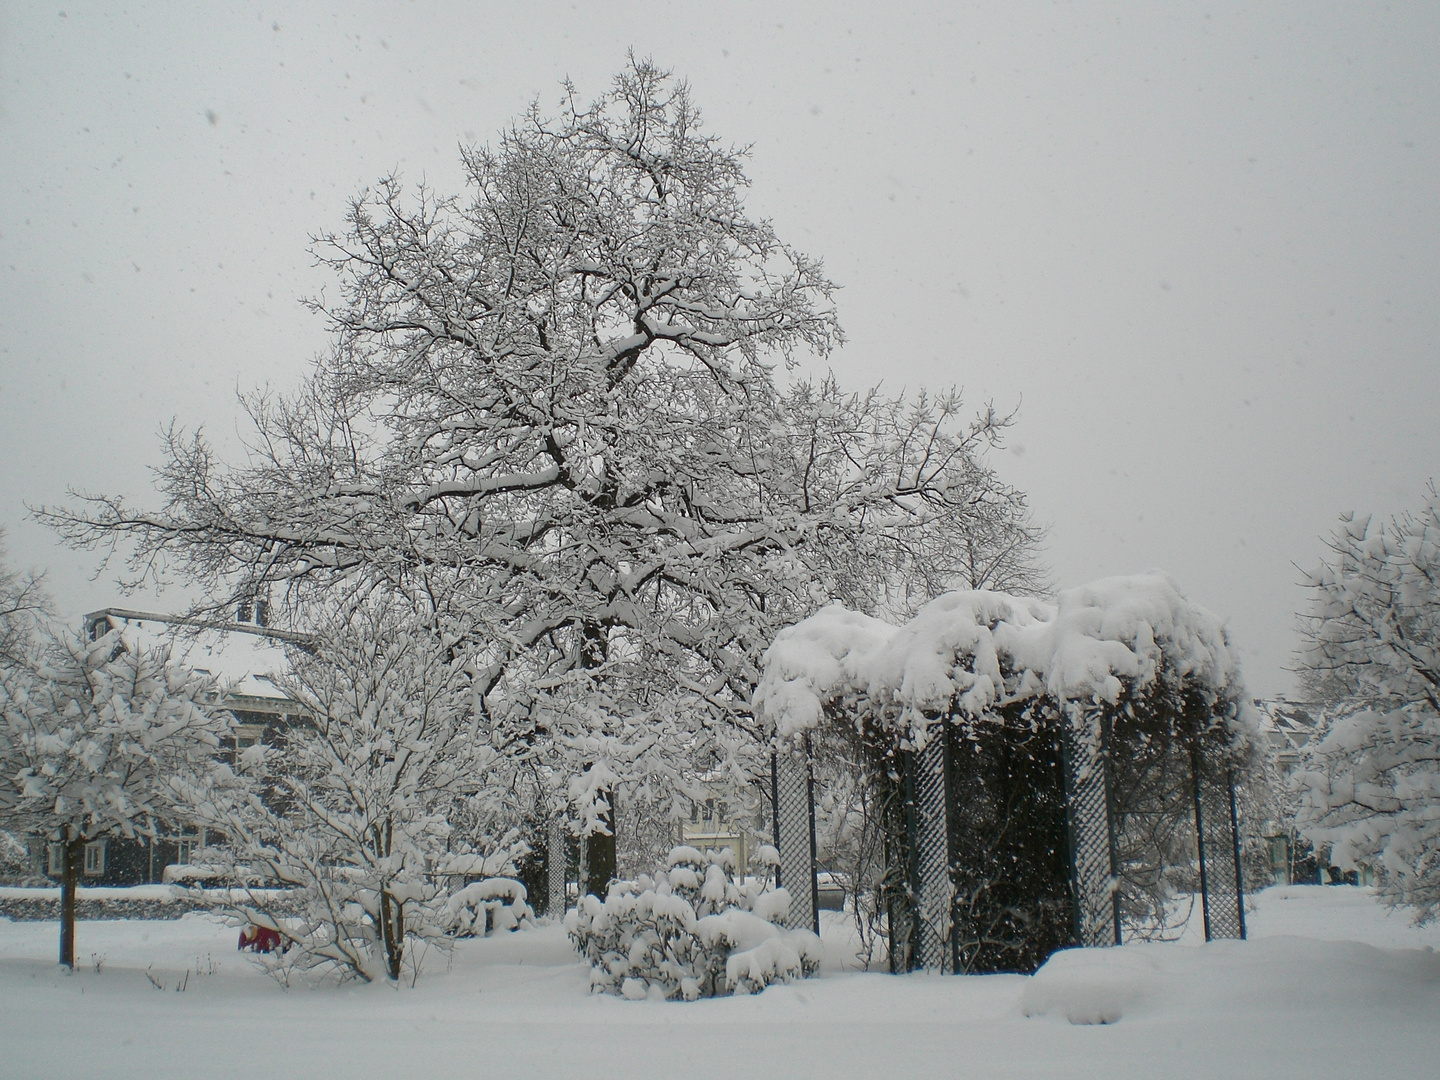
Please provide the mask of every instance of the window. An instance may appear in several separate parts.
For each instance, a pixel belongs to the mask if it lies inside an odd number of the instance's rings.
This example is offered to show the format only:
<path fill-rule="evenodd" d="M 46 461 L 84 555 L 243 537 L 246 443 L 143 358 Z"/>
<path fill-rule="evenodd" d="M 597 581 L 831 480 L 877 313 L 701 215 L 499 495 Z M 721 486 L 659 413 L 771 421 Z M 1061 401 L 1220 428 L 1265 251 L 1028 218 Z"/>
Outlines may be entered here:
<path fill-rule="evenodd" d="M 175 862 L 181 864 L 187 864 L 191 862 L 196 849 L 204 846 L 204 835 L 198 832 L 191 834 L 181 834 L 175 838 L 176 848 L 176 855 Z"/>
<path fill-rule="evenodd" d="M 224 739 L 223 752 L 224 759 L 232 766 L 238 766 L 241 754 L 247 749 L 263 741 L 264 730 L 263 726 L 252 724 L 241 723 L 236 729 L 235 736 Z"/>
<path fill-rule="evenodd" d="M 106 840 L 89 841 L 84 848 L 83 875 L 88 876 L 102 876 L 105 870 L 106 858 Z M 64 845 L 52 842 L 47 849 L 47 874 L 53 877 L 62 877 L 64 872 Z"/>

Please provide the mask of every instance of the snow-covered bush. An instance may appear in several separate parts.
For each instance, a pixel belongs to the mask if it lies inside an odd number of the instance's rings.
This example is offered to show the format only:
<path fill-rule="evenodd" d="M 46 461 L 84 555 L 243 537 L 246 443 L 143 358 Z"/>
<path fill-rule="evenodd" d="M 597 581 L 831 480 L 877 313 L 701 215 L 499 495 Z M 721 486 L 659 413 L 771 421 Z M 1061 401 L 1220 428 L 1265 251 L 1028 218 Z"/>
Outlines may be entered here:
<path fill-rule="evenodd" d="M 497 931 L 512 931 L 534 923 L 534 914 L 527 901 L 527 891 L 522 883 L 512 878 L 486 878 L 466 885 L 450 895 L 444 902 L 444 910 L 453 935 L 463 937 L 480 936 Z"/>
<path fill-rule="evenodd" d="M 454 637 L 445 635 L 403 602 L 372 600 L 343 612 L 307 650 L 293 653 L 294 675 L 285 688 L 307 713 L 278 746 L 245 749 L 233 769 L 218 761 L 202 782 L 175 785 L 191 819 L 227 837 L 226 844 L 196 855 L 244 898 L 229 903 L 233 917 L 278 930 L 292 947 L 265 962 L 291 969 L 333 971 L 344 977 L 401 979 L 409 946 L 420 941 L 446 949 L 456 928 L 475 933 L 477 909 L 449 903 L 449 883 L 458 876 L 509 877 L 527 849 L 516 833 L 496 840 L 460 834 L 453 824 L 457 807 L 479 800 L 493 783 L 498 755 L 478 728 L 465 656 Z"/>
<path fill-rule="evenodd" d="M 665 870 L 630 881 L 613 882 L 605 901 L 586 895 L 565 922 L 575 947 L 592 966 L 591 990 L 617 994 L 635 1000 L 653 997 L 690 1000 L 734 993 L 753 993 L 776 981 L 790 981 L 815 975 L 821 960 L 820 938 L 806 930 L 785 930 L 775 924 L 789 912 L 789 893 L 758 881 L 737 885 L 730 878 L 734 858 L 729 851 L 702 853 L 684 845 L 671 850 Z"/>
<path fill-rule="evenodd" d="M 1305 681 L 1331 708 L 1331 718 L 1297 779 L 1302 793 L 1299 824 L 1316 847 L 1331 846 L 1331 863 L 1346 869 L 1363 862 L 1380 870 L 1380 893 L 1393 903 L 1413 906 L 1422 922 L 1440 916 L 1440 495 L 1432 483 L 1423 510 L 1383 524 L 1346 514 L 1329 544 L 1335 557 L 1307 577 L 1314 596 L 1304 627 L 1308 643 L 1299 660 Z"/>
<path fill-rule="evenodd" d="M 1389 710 L 1362 709 L 1345 712 L 1330 721 L 1326 733 L 1312 749 L 1297 780 L 1303 791 L 1299 819 L 1302 832 L 1320 850 L 1329 847 L 1329 863 L 1347 871 L 1365 863 L 1378 871 L 1380 894 L 1392 903 L 1413 906 L 1418 922 L 1428 921 L 1440 915 L 1440 714 L 1422 703 Z"/>

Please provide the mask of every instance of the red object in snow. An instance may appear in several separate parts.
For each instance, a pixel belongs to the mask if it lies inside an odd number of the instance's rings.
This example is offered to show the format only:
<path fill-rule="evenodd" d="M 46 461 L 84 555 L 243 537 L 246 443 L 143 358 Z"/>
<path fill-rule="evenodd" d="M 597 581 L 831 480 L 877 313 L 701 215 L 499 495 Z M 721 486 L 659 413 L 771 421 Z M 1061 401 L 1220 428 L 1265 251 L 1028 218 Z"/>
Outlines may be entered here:
<path fill-rule="evenodd" d="M 242 928 L 238 946 L 239 950 L 249 949 L 258 953 L 268 953 L 279 948 L 281 944 L 281 937 L 278 931 L 274 929 L 251 924 Z"/>

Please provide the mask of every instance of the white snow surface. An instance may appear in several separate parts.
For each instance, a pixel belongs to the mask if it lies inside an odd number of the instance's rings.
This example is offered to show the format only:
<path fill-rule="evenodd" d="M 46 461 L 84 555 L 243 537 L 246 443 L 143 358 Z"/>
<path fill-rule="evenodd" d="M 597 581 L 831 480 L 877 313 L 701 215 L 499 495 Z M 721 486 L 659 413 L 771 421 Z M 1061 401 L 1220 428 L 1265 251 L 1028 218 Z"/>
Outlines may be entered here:
<path fill-rule="evenodd" d="M 1440 1037 L 1440 925 L 1417 929 L 1378 904 L 1369 889 L 1318 887 L 1273 888 L 1257 895 L 1248 942 L 1148 944 L 1060 953 L 1034 977 L 863 974 L 851 970 L 847 915 L 826 912 L 824 966 L 819 978 L 769 987 L 756 996 L 687 1002 L 634 1001 L 588 992 L 589 974 L 556 924 L 458 943 L 450 961 L 432 951 L 414 988 L 381 984 L 281 988 L 236 950 L 236 931 L 211 916 L 192 914 L 178 920 L 81 922 L 76 942 L 80 968 L 70 976 L 56 968 L 57 924 L 0 921 L 0 1076 L 65 1078 L 248 1077 L 617 1077 L 847 1077 L 1142 1078 L 1413 1078 L 1434 1076 Z"/>
<path fill-rule="evenodd" d="M 755 694 L 755 712 L 783 737 L 817 726 L 827 703 L 846 696 L 863 697 L 879 705 L 898 706 L 898 716 L 923 736 L 925 712 L 945 708 L 953 698 L 971 716 L 979 716 L 1000 702 L 1047 693 L 1060 701 L 1094 697 L 1114 703 L 1120 694 L 1122 677 L 1143 688 L 1155 679 L 1163 656 L 1183 676 L 1240 700 L 1238 663 L 1218 617 L 1188 601 L 1164 571 L 1110 578 L 1060 592 L 1056 604 L 996 592 L 964 591 L 947 593 L 926 604 L 906 625 L 896 626 L 833 604 L 780 633 L 767 651 L 763 675 Z"/>

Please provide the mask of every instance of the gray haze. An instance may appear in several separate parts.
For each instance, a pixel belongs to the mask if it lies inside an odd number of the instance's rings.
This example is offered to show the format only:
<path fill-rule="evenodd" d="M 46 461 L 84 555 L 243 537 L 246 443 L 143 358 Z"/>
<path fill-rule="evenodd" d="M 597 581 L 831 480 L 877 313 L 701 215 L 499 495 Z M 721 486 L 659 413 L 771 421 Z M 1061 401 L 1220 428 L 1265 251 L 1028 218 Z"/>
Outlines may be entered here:
<path fill-rule="evenodd" d="M 306 252 L 309 234 L 340 225 L 347 197 L 392 169 L 448 192 L 460 188 L 457 144 L 485 141 L 535 97 L 552 106 L 567 75 L 586 99 L 602 91 L 631 46 L 688 78 L 711 131 L 753 147 L 751 211 L 773 218 L 782 237 L 827 260 L 850 343 L 829 362 L 852 387 L 883 378 L 892 388 L 962 384 L 971 402 L 1021 410 L 998 467 L 1051 526 L 1048 557 L 1059 585 L 1162 566 L 1195 599 L 1228 619 L 1256 694 L 1287 691 L 1299 565 L 1314 565 L 1337 512 L 1351 508 L 1388 514 L 1417 505 L 1440 460 L 1440 5 L 1017 5 L 719 4 L 369 3 L 280 5 L 225 15 L 208 5 L 139 3 L 124 14 L 62 0 L 63 7 L 5 3 L 0 19 L 0 509 L 14 563 L 46 569 L 60 608 L 69 616 L 120 600 L 112 580 L 26 519 L 25 504 L 61 501 L 66 485 L 147 499 L 159 429 L 175 416 L 238 454 L 236 387 L 293 387 L 327 336 L 296 300 L 328 286 Z M 179 607 L 178 593 L 127 602 Z"/>

